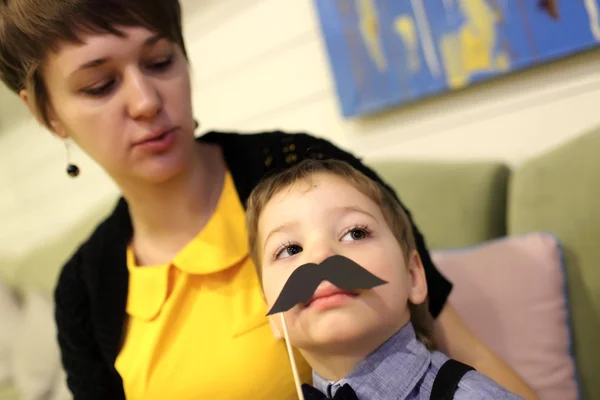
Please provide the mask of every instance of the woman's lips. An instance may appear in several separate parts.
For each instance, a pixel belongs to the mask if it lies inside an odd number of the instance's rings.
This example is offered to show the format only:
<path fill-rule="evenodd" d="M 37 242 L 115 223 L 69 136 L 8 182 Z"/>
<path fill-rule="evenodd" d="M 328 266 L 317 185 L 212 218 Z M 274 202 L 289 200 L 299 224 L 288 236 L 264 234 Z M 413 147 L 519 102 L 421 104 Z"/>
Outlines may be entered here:
<path fill-rule="evenodd" d="M 134 147 L 139 150 L 153 152 L 163 152 L 167 150 L 174 144 L 176 136 L 176 129 L 169 129 L 167 130 L 158 131 L 148 135 L 135 143 L 134 142 Z"/>

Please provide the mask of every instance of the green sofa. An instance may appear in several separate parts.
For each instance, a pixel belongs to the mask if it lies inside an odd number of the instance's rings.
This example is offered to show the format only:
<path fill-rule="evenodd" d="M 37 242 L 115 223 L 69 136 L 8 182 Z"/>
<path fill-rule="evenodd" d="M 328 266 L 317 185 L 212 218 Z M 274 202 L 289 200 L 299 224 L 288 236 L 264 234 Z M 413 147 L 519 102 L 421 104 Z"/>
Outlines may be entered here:
<path fill-rule="evenodd" d="M 398 192 L 412 212 L 431 249 L 444 249 L 469 246 L 502 236 L 534 231 L 550 231 L 559 238 L 566 251 L 566 266 L 570 296 L 575 355 L 584 399 L 600 399 L 600 379 L 596 378 L 600 365 L 600 345 L 598 340 L 600 329 L 600 246 L 596 243 L 600 237 L 600 210 L 595 202 L 600 194 L 600 163 L 595 160 L 600 150 L 600 130 L 579 137 L 555 150 L 530 160 L 513 171 L 502 163 L 488 162 L 435 162 L 367 160 Z M 16 288 L 32 287 L 51 293 L 62 262 L 113 206 L 112 200 L 91 211 L 88 218 L 54 243 L 49 243 L 18 263 L 0 264 L 0 273 Z M 13 387 L 0 388 L 0 400 L 14 400 L 19 399 Z"/>
<path fill-rule="evenodd" d="M 495 238 L 529 232 L 551 232 L 560 240 L 564 253 L 575 354 L 583 400 L 600 399 L 600 319 L 600 208 L 596 202 L 600 197 L 600 133 L 600 129 L 578 137 L 554 150 L 528 161 L 512 172 L 505 164 L 490 162 L 451 163 L 380 161 L 370 163 L 401 195 L 424 234 L 430 249 L 445 249 L 470 246 Z"/>

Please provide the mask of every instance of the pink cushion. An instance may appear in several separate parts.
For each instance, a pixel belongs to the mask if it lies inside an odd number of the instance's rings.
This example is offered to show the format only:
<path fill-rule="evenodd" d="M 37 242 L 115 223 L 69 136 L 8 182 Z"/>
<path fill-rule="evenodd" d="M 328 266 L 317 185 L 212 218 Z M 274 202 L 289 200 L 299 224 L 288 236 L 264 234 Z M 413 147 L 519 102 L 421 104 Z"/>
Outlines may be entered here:
<path fill-rule="evenodd" d="M 455 285 L 449 300 L 468 326 L 477 336 L 516 371 L 537 393 L 540 398 L 546 400 L 577 400 L 578 394 L 575 363 L 571 355 L 571 347 L 568 306 L 560 245 L 552 235 L 540 233 L 532 233 L 492 241 L 473 248 L 433 252 L 433 258 L 440 271 Z"/>

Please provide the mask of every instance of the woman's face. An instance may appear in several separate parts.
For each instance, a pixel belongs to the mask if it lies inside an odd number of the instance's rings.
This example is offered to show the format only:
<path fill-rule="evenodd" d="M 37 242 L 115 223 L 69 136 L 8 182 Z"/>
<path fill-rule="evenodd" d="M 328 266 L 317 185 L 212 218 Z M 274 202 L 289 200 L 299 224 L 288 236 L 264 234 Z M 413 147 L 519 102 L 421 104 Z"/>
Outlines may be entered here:
<path fill-rule="evenodd" d="M 97 162 L 116 180 L 140 180 L 156 182 L 165 181 L 182 171 L 192 154 L 194 132 L 188 64 L 179 46 L 147 29 L 136 27 L 119 29 L 124 33 L 124 37 L 108 34 L 83 35 L 83 44 L 63 43 L 56 52 L 50 52 L 43 64 L 42 72 L 50 98 L 49 118 L 52 132 L 63 138 L 71 138 L 93 159 Z"/>

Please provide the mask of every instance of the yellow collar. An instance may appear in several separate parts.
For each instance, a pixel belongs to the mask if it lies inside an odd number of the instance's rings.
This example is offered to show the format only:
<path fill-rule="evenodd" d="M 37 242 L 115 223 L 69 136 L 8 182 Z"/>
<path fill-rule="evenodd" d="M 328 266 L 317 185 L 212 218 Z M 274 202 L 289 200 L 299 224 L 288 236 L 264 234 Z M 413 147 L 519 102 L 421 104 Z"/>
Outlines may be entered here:
<path fill-rule="evenodd" d="M 175 268 L 184 273 L 198 275 L 214 274 L 228 269 L 235 266 L 244 261 L 249 255 L 245 222 L 245 212 L 237 194 L 231 175 L 227 172 L 219 201 L 213 214 L 206 225 L 197 236 L 193 239 L 176 255 L 171 263 L 162 265 L 140 267 L 136 265 L 135 257 L 131 247 L 127 251 L 127 264 L 129 272 L 129 289 L 127 307 L 128 314 L 145 319 L 152 319 L 158 314 L 167 298 L 169 278 L 171 268 Z"/>
<path fill-rule="evenodd" d="M 225 179 L 221 196 L 215 211 L 202 231 L 175 256 L 173 263 L 178 269 L 191 274 L 212 274 L 232 267 L 247 257 L 249 253 L 245 223 L 245 212 L 237 193 L 231 176 L 227 172 Z"/>

